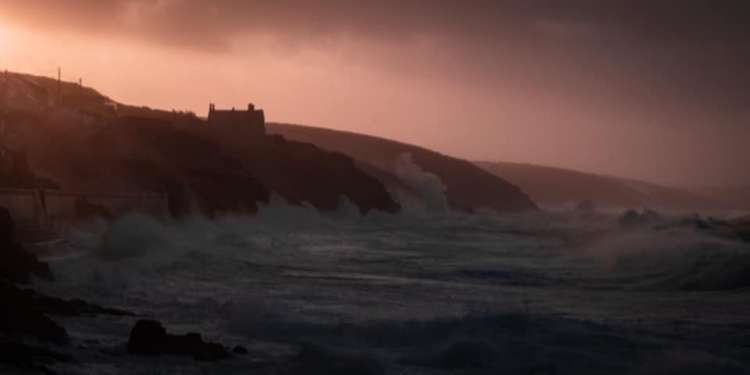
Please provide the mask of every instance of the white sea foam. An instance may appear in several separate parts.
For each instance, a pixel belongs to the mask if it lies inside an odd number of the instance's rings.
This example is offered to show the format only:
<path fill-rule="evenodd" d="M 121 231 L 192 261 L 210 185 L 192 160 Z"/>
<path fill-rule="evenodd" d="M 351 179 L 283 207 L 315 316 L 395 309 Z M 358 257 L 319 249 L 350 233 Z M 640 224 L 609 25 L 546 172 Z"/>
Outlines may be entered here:
<path fill-rule="evenodd" d="M 609 369 L 616 373 L 655 369 L 655 364 L 630 353 L 646 349 L 651 359 L 686 350 L 706 353 L 705 347 L 740 338 L 724 332 L 724 324 L 748 324 L 750 319 L 738 299 L 747 286 L 747 245 L 690 227 L 648 226 L 631 229 L 620 227 L 616 217 L 583 218 L 565 213 L 520 215 L 466 214 L 448 211 L 409 211 L 396 215 L 375 212 L 362 216 L 343 199 L 340 211 L 324 215 L 309 207 L 293 206 L 276 197 L 251 217 L 227 216 L 210 220 L 198 217 L 180 221 L 162 221 L 138 215 L 121 218 L 105 230 L 99 223 L 71 233 L 71 240 L 90 255 L 53 263 L 58 282 L 43 285 L 53 293 L 88 299 L 101 304 L 124 308 L 165 321 L 167 325 L 206 332 L 229 341 L 268 340 L 290 344 L 292 354 L 298 341 L 314 342 L 327 356 L 353 349 L 371 360 L 388 364 L 388 368 L 417 366 L 427 373 L 478 362 L 490 372 L 555 369 L 559 373 L 595 373 Z M 704 364 L 743 369 L 747 364 L 729 353 L 718 357 L 706 354 Z M 479 348 L 492 356 L 467 356 L 466 348 Z M 704 300 L 722 304 L 721 314 Z M 676 330 L 685 337 L 677 341 L 670 338 Z M 633 335 L 633 320 L 643 333 Z M 671 368 L 684 368 L 678 360 Z M 231 366 L 222 368 L 221 372 L 232 372 Z M 549 358 L 573 358 L 570 362 Z M 704 290 L 698 297 L 692 290 Z"/>

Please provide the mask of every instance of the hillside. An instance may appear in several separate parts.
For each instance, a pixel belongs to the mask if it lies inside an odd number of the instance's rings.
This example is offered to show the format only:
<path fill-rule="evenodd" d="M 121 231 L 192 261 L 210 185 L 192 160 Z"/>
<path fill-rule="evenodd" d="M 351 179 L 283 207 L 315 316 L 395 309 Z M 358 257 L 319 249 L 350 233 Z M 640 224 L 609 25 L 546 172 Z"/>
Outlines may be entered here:
<path fill-rule="evenodd" d="M 436 187 L 424 186 L 429 184 L 442 183 L 447 204 L 453 208 L 463 210 L 472 210 L 488 208 L 503 212 L 532 210 L 537 207 L 522 190 L 503 179 L 489 173 L 467 161 L 451 157 L 423 148 L 385 139 L 348 132 L 297 125 L 270 123 L 268 127 L 269 132 L 281 135 L 290 139 L 314 144 L 322 148 L 343 153 L 352 157 L 360 163 L 369 165 L 371 170 L 381 170 L 375 176 L 385 183 L 395 180 L 400 181 L 418 190 L 424 188 L 432 194 L 437 196 Z M 428 176 L 416 176 L 418 181 L 411 181 L 412 169 L 417 167 L 426 172 Z M 436 177 L 433 181 L 429 182 L 429 176 Z M 410 161 L 416 165 L 411 167 Z"/>
<path fill-rule="evenodd" d="M 641 181 L 605 176 L 565 169 L 527 164 L 500 162 L 477 162 L 478 166 L 519 186 L 541 205 L 549 207 L 557 207 L 576 204 L 583 201 L 590 201 L 602 208 L 631 208 L 646 207 L 670 210 L 694 210 L 727 208 L 721 203 L 699 194 L 684 190 L 662 186 Z"/>
<path fill-rule="evenodd" d="M 342 197 L 348 198 L 363 212 L 374 210 L 396 212 L 399 206 L 380 182 L 357 167 L 351 158 L 307 144 L 287 140 L 277 136 L 247 138 L 240 132 L 216 136 L 203 120 L 190 113 L 162 111 L 116 103 L 92 89 L 47 78 L 11 73 L 7 79 L 0 80 L 0 93 L 7 98 L 1 112 L 4 125 L 2 141 L 5 147 L 25 152 L 32 169 L 40 175 L 52 179 L 64 190 L 103 192 L 167 192 L 171 211 L 177 215 L 198 211 L 210 215 L 234 212 L 255 212 L 258 202 L 268 202 L 273 193 L 294 204 L 308 204 L 321 210 L 336 210 Z"/>

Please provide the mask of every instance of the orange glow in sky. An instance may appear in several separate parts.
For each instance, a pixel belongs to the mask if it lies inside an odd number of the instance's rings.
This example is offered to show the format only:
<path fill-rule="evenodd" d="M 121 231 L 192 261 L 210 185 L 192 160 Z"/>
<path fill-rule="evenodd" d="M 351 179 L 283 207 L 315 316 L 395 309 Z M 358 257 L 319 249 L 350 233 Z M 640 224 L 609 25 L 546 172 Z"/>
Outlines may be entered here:
<path fill-rule="evenodd" d="M 61 66 L 64 80 L 82 82 L 120 102 L 166 109 L 189 109 L 204 117 L 210 101 L 221 107 L 244 107 L 250 100 L 265 110 L 269 121 L 297 123 L 376 135 L 432 148 L 445 153 L 474 160 L 498 160 L 535 163 L 677 184 L 700 184 L 708 180 L 730 181 L 738 174 L 732 167 L 750 159 L 745 143 L 750 137 L 750 129 L 746 127 L 722 127 L 722 134 L 704 124 L 725 121 L 702 109 L 664 109 L 658 98 L 635 96 L 642 104 L 622 99 L 636 91 L 629 80 L 604 82 L 587 67 L 547 58 L 536 59 L 534 46 L 513 42 L 497 45 L 509 51 L 480 64 L 464 54 L 463 46 L 452 46 L 438 35 L 389 39 L 342 33 L 312 40 L 255 31 L 230 36 L 228 48 L 216 50 L 154 41 L 146 32 L 119 34 L 110 30 L 65 28 L 61 26 L 39 26 L 33 21 L 10 20 L 0 13 L 0 69 L 53 77 Z M 555 28 L 541 27 L 539 33 L 557 33 L 554 44 L 567 54 L 566 38 L 586 37 L 586 26 L 555 23 Z M 607 70 L 620 61 L 597 60 Z M 491 69 L 492 76 L 482 75 L 480 69 Z"/>

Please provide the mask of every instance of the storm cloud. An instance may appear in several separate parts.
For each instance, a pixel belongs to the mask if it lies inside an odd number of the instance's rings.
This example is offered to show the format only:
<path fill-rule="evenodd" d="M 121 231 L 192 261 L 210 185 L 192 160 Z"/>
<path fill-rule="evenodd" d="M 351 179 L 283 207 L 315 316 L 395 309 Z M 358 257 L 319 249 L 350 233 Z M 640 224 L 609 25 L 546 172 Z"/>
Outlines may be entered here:
<path fill-rule="evenodd" d="M 682 131 L 696 135 L 688 140 L 681 134 L 673 135 L 681 141 L 669 159 L 686 171 L 691 163 L 703 170 L 713 169 L 711 176 L 698 173 L 684 179 L 675 175 L 663 180 L 702 183 L 706 178 L 734 182 L 739 169 L 727 167 L 727 163 L 750 161 L 750 152 L 741 150 L 750 132 L 747 88 L 750 84 L 750 7 L 747 1 L 547 0 L 504 1 L 500 0 L 305 1 L 179 0 L 23 0 L 0 0 L 0 18 L 41 30 L 61 30 L 206 54 L 218 59 L 253 59 L 258 48 L 273 49 L 282 58 L 307 51 L 335 56 L 350 66 L 379 71 L 395 80 L 430 82 L 443 89 L 454 90 L 456 94 L 440 97 L 459 102 L 469 95 L 481 96 L 487 104 L 496 101 L 502 110 L 486 122 L 515 121 L 518 127 L 534 126 L 540 122 L 559 122 L 546 127 L 559 133 L 578 134 L 590 144 L 601 134 L 644 133 L 644 140 L 617 148 L 624 159 L 626 150 L 643 155 L 639 145 L 657 145 L 653 137 L 671 137 L 669 132 Z M 462 146 L 446 150 L 473 158 L 510 158 L 650 178 L 664 175 L 667 164 L 658 171 L 643 172 L 655 151 L 627 163 L 613 161 L 613 156 L 577 156 L 573 162 L 565 161 L 561 151 L 530 159 L 521 153 L 466 152 Z M 417 142 L 440 147 L 440 141 Z M 539 108 L 539 113 L 528 115 L 529 108 Z M 650 128 L 665 128 L 656 136 Z M 689 155 L 695 147 L 703 151 Z M 548 139 L 538 145 L 552 145 Z"/>

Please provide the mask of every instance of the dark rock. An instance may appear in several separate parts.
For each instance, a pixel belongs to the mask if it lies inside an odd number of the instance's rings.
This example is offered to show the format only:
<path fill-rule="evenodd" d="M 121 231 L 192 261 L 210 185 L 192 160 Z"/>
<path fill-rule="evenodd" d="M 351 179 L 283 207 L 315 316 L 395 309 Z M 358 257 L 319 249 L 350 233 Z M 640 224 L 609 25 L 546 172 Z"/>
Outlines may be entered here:
<path fill-rule="evenodd" d="M 127 181 L 132 190 L 165 192 L 167 196 L 169 213 L 176 217 L 188 216 L 197 212 L 210 216 L 237 213 L 253 213 L 257 211 L 257 202 L 269 202 L 271 192 L 249 172 L 238 158 L 219 144 L 178 128 L 169 121 L 160 121 L 143 117 L 120 118 L 118 126 L 105 129 L 82 142 L 87 151 L 76 154 L 58 155 L 69 164 L 91 173 L 86 182 L 103 190 L 116 190 L 120 181 Z M 116 178 L 104 177 L 94 171 L 103 168 L 117 170 Z"/>
<path fill-rule="evenodd" d="M 131 331 L 128 346 L 129 353 L 134 354 L 161 354 L 165 349 L 167 333 L 165 328 L 158 322 L 150 320 L 139 320 Z"/>
<path fill-rule="evenodd" d="M 73 359 L 68 356 L 46 349 L 14 341 L 10 341 L 2 339 L 0 342 L 0 364 L 11 366 L 15 373 L 22 372 L 32 372 L 50 373 L 44 364 L 50 364 L 54 362 L 71 362 Z M 0 367 L 0 369 L 10 372 L 8 367 Z"/>
<path fill-rule="evenodd" d="M 4 244 L 0 245 L 0 279 L 13 282 L 28 283 L 31 275 L 52 281 L 53 276 L 47 264 L 37 260 L 36 256 L 27 252 L 20 244 L 14 243 L 9 244 Z"/>
<path fill-rule="evenodd" d="M 68 336 L 65 330 L 46 315 L 53 314 L 72 316 L 90 314 L 129 315 L 123 311 L 103 308 L 80 300 L 67 301 L 60 299 L 39 294 L 32 290 L 19 288 L 13 283 L 28 282 L 30 275 L 51 279 L 52 275 L 46 263 L 41 262 L 32 254 L 27 252 L 14 238 L 14 223 L 7 209 L 0 207 L 0 297 L 3 307 L 0 311 L 0 332 L 7 335 L 24 337 L 29 336 L 42 340 L 60 343 L 68 342 Z"/>
<path fill-rule="evenodd" d="M 228 354 L 225 347 L 220 344 L 204 342 L 200 334 L 196 333 L 189 333 L 185 335 L 176 335 L 168 334 L 166 330 L 161 323 L 151 320 L 139 320 L 134 327 L 131 332 L 128 344 L 128 350 L 130 354 L 151 355 L 160 355 L 164 354 L 175 355 L 185 355 L 192 356 L 194 359 L 204 361 L 214 361 L 228 357 Z"/>
<path fill-rule="evenodd" d="M 301 205 L 308 204 L 322 211 L 335 211 L 339 206 L 342 196 L 347 198 L 363 213 L 376 210 L 394 213 L 400 209 L 387 190 L 384 184 L 358 167 L 353 159 L 341 153 L 329 151 L 309 143 L 293 141 L 277 135 L 257 138 L 253 140 L 224 133 L 216 133 L 209 127 L 197 127 L 190 131 L 218 144 L 227 152 L 243 164 L 235 170 L 245 170 L 254 177 L 264 186 L 292 204 Z"/>
<path fill-rule="evenodd" d="M 18 288 L 11 284 L 4 281 L 0 281 L 0 299 L 4 305 L 4 308 L 0 310 L 0 333 L 4 333 L 8 335 L 23 336 L 30 336 L 41 340 L 59 343 L 64 343 L 68 341 L 68 336 L 64 328 L 63 328 L 46 316 L 43 306 L 37 305 L 34 301 L 35 292 Z"/>
<path fill-rule="evenodd" d="M 9 211 L 5 207 L 0 207 L 0 280 L 25 283 L 29 281 L 29 277 L 32 275 L 51 280 L 52 274 L 47 264 L 39 261 L 34 255 L 26 251 L 15 239 L 15 226 Z"/>
<path fill-rule="evenodd" d="M 123 316 L 134 316 L 133 312 L 117 309 L 107 308 L 86 302 L 80 299 L 64 300 L 35 293 L 33 295 L 34 303 L 45 311 L 51 314 L 65 316 L 98 315 Z"/>
<path fill-rule="evenodd" d="M 20 288 L 6 281 L 0 281 L 0 299 L 4 306 L 0 311 L 0 333 L 13 336 L 24 337 L 33 337 L 40 340 L 62 344 L 68 342 L 68 336 L 66 330 L 49 318 L 47 314 L 73 316 L 84 315 L 132 315 L 128 312 L 104 308 L 78 300 L 67 301 L 60 299 L 39 294 L 32 290 Z"/>
<path fill-rule="evenodd" d="M 245 355 L 249 353 L 247 349 L 245 347 L 238 345 L 239 346 L 235 346 L 232 351 L 233 353 L 241 355 Z"/>

